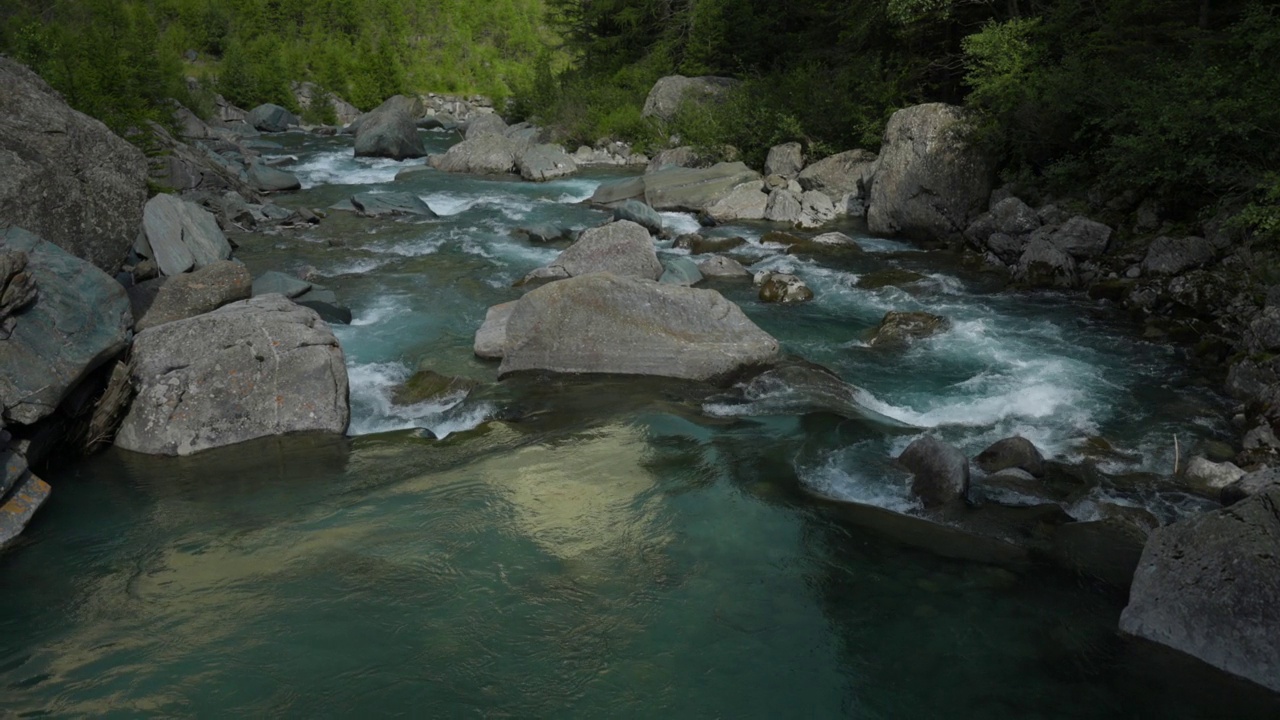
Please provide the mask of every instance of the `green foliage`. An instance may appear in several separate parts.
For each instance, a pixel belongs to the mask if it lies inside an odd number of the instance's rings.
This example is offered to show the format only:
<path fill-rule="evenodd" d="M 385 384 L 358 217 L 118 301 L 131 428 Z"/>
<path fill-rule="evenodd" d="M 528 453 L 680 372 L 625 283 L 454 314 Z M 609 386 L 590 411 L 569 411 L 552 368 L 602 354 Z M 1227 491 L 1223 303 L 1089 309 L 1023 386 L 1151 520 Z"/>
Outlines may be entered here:
<path fill-rule="evenodd" d="M 1280 173 L 1271 173 L 1257 187 L 1252 200 L 1240 213 L 1233 218 L 1231 224 L 1233 228 L 1251 233 L 1255 238 L 1274 245 L 1280 242 Z"/>

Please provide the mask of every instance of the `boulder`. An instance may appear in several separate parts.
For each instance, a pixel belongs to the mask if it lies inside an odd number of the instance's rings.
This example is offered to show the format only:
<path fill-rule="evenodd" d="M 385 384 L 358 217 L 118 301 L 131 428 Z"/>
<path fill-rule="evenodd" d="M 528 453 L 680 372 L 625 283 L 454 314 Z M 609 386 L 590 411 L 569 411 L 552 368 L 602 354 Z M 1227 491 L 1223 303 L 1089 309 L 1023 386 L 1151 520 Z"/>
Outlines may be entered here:
<path fill-rule="evenodd" d="M 517 167 L 522 178 L 531 181 L 546 181 L 575 174 L 579 168 L 576 163 L 559 145 L 549 144 L 538 144 L 530 147 L 518 156 Z"/>
<path fill-rule="evenodd" d="M 476 381 L 468 378 L 443 375 L 430 369 L 424 361 L 413 375 L 392 391 L 392 403 L 399 405 L 409 405 L 432 401 L 459 401 L 480 384 Z"/>
<path fill-rule="evenodd" d="M 361 118 L 356 133 L 354 154 L 358 157 L 384 157 L 399 160 L 426 156 L 426 152 L 417 131 L 415 120 L 420 113 L 420 101 L 400 95 L 387 99 L 377 108 Z"/>
<path fill-rule="evenodd" d="M 706 237 L 696 234 L 686 234 L 677 237 L 673 244 L 673 248 L 686 249 L 692 254 L 699 254 L 725 252 L 747 244 L 745 239 L 739 236 L 725 237 Z"/>
<path fill-rule="evenodd" d="M 267 271 L 252 281 L 252 297 L 266 296 L 276 294 L 282 295 L 287 298 L 296 298 L 308 292 L 314 287 L 312 283 L 277 271 Z"/>
<path fill-rule="evenodd" d="M 671 168 L 645 175 L 641 178 L 644 185 L 644 198 L 647 204 L 657 210 L 673 210 L 700 212 L 728 195 L 741 184 L 760 180 L 760 176 L 740 162 L 720 163 L 705 169 Z"/>
<path fill-rule="evenodd" d="M 279 105 L 269 103 L 260 105 L 251 110 L 245 118 L 246 122 L 257 130 L 263 132 L 283 132 L 291 126 L 301 125 L 301 120 L 295 115 Z"/>
<path fill-rule="evenodd" d="M 362 215 L 370 217 L 378 217 L 400 215 L 410 215 L 429 218 L 434 218 L 438 217 L 422 199 L 413 193 L 405 192 L 393 192 L 377 193 L 368 192 L 355 194 L 351 199 L 352 206 Z"/>
<path fill-rule="evenodd" d="M 811 289 L 798 277 L 792 274 L 782 273 L 766 272 L 756 276 L 755 283 L 760 287 L 758 297 L 761 302 L 791 304 L 807 302 L 813 299 L 814 295 Z"/>
<path fill-rule="evenodd" d="M 496 113 L 478 113 L 471 118 L 466 125 L 464 139 L 472 139 L 490 134 L 505 135 L 508 129 L 507 123 Z"/>
<path fill-rule="evenodd" d="M 717 416 L 758 416 L 825 412 L 852 419 L 864 420 L 895 429 L 905 429 L 905 424 L 867 408 L 863 403 L 869 396 L 866 392 L 844 381 L 838 374 L 820 365 L 797 359 L 785 359 L 737 386 L 741 391 L 742 403 L 733 405 L 725 404 L 722 398 L 716 398 L 714 405 L 704 405 L 704 411 Z"/>
<path fill-rule="evenodd" d="M 975 459 L 978 466 L 985 472 L 993 474 L 1010 469 L 1015 469 L 1023 471 L 1034 477 L 1043 477 L 1045 473 L 1043 456 L 1033 443 L 1022 437 L 1016 436 L 999 440 L 981 452 Z"/>
<path fill-rule="evenodd" d="M 964 138 L 963 109 L 950 105 L 934 103 L 910 107 L 894 113 L 885 130 L 881 153 L 870 190 L 867 217 L 869 231 L 879 235 L 899 235 L 921 239 L 944 239 L 959 235 L 988 206 L 995 164 L 989 156 Z"/>
<path fill-rule="evenodd" d="M 913 474 L 912 491 L 926 509 L 933 509 L 964 502 L 967 496 L 970 482 L 969 461 L 963 452 L 951 445 L 940 441 L 931 435 L 926 435 L 908 445 L 897 460 Z"/>
<path fill-rule="evenodd" d="M 142 225 L 145 244 L 139 251 L 140 255 L 154 259 L 164 275 L 177 275 L 192 269 L 199 269 L 230 258 L 232 253 L 231 247 L 213 215 L 199 206 L 173 195 L 157 195 L 146 203 Z"/>
<path fill-rule="evenodd" d="M 114 276 L 126 259 L 142 219 L 143 206 L 147 199 L 147 162 L 141 150 L 114 134 L 100 122 L 68 107 L 60 95 L 29 69 L 5 57 L 0 57 L 0 176 L 0 226 L 19 226 Z"/>
<path fill-rule="evenodd" d="M 1053 230 L 1047 238 L 1057 248 L 1077 260 L 1091 259 L 1104 253 L 1107 249 L 1112 231 L 1107 225 L 1091 220 L 1083 216 L 1074 216 Z"/>
<path fill-rule="evenodd" d="M 714 160 L 704 155 L 691 146 L 681 146 L 673 148 L 668 148 L 660 151 L 651 159 L 646 167 L 646 173 L 651 173 L 670 167 L 703 168 L 708 167 L 714 164 Z"/>
<path fill-rule="evenodd" d="M 950 327 L 950 322 L 947 318 L 925 312 L 913 311 L 888 311 L 868 342 L 871 347 L 900 347 L 913 341 L 930 337 L 946 330 Z"/>
<path fill-rule="evenodd" d="M 676 285 L 688 287 L 694 285 L 703 280 L 699 266 L 687 257 L 676 256 L 668 258 L 664 264 L 665 270 L 659 279 L 659 283 Z"/>
<path fill-rule="evenodd" d="M 988 239 L 994 234 L 998 233 L 1013 237 L 1023 236 L 1031 233 L 1040 228 L 1042 224 L 1037 213 L 1017 197 L 1010 196 L 993 203 L 990 210 L 976 218 L 965 231 L 965 237 L 980 248 L 988 245 Z"/>
<path fill-rule="evenodd" d="M 740 82 L 729 78 L 711 76 L 691 77 L 675 75 L 661 78 L 655 84 L 648 95 L 642 110 L 642 117 L 655 117 L 665 121 L 674 119 L 682 104 L 686 102 L 697 104 L 713 103 L 721 100 L 727 92 Z"/>
<path fill-rule="evenodd" d="M 660 236 L 664 230 L 664 222 L 662 216 L 656 211 L 647 205 L 636 200 L 625 200 L 613 209 L 613 219 L 630 221 L 640 225 L 652 233 Z"/>
<path fill-rule="evenodd" d="M 506 334 L 507 324 L 517 303 L 513 301 L 490 307 L 487 311 L 485 319 L 481 327 L 477 330 L 474 341 L 473 351 L 476 356 L 487 359 L 499 359 L 503 357 L 506 345 Z"/>
<path fill-rule="evenodd" d="M 38 477 L 28 471 L 16 482 L 14 489 L 6 496 L 0 496 L 0 551 L 9 545 L 25 528 L 34 514 L 48 498 L 51 492 L 50 486 Z"/>
<path fill-rule="evenodd" d="M 247 172 L 247 181 L 254 190 L 261 192 L 275 192 L 301 189 L 302 185 L 298 177 L 288 172 L 269 166 L 264 163 L 255 161 L 250 163 Z"/>
<path fill-rule="evenodd" d="M 1147 275 L 1164 276 L 1177 275 L 1192 269 L 1205 266 L 1215 258 L 1215 248 L 1208 240 L 1198 237 L 1157 237 L 1150 245 L 1141 266 L 1142 272 Z"/>
<path fill-rule="evenodd" d="M 243 153 L 230 149 L 237 146 L 227 144 L 225 156 L 211 149 L 209 145 L 224 146 L 221 142 L 209 141 L 190 145 L 175 139 L 164 127 L 148 122 L 147 127 L 157 150 L 151 159 L 150 175 L 153 181 L 181 193 L 196 191 L 219 195 L 231 192 L 239 194 L 241 199 L 258 200 L 258 191 L 248 184 L 246 168 L 236 157 L 243 157 Z"/>
<path fill-rule="evenodd" d="M 1234 464 L 1230 462 L 1215 463 L 1200 456 L 1195 456 L 1188 461 L 1183 472 L 1183 480 L 1191 487 L 1211 497 L 1218 497 L 1224 489 L 1242 479 L 1247 474 Z"/>
<path fill-rule="evenodd" d="M 485 134 L 478 137 L 464 141 L 453 146 L 443 155 L 432 155 L 429 160 L 431 166 L 441 171 L 476 174 L 509 174 L 517 171 L 517 163 L 525 148 L 523 144 L 498 134 Z"/>
<path fill-rule="evenodd" d="M 148 328 L 210 312 L 229 303 L 249 298 L 252 290 L 252 279 L 248 270 L 241 264 L 229 261 L 218 261 L 193 272 L 145 281 L 128 288 L 127 292 L 131 305 L 135 330 L 140 332 Z"/>
<path fill-rule="evenodd" d="M 775 222 L 794 224 L 799 221 L 803 210 L 800 195 L 786 188 L 776 188 L 769 195 L 764 214 L 764 219 Z"/>
<path fill-rule="evenodd" d="M 1220 497 L 1223 505 L 1231 505 L 1241 501 L 1272 487 L 1280 487 L 1280 468 L 1274 469 L 1264 468 L 1247 474 L 1222 489 Z"/>
<path fill-rule="evenodd" d="M 705 381 L 717 380 L 743 367 L 764 363 L 778 356 L 778 342 L 750 321 L 740 309 L 715 291 L 681 287 L 602 273 L 564 280 L 535 289 L 518 301 L 507 324 L 505 354 L 499 370 L 500 376 L 523 370 L 543 370 L 566 373 L 599 373 L 660 376 Z"/>
<path fill-rule="evenodd" d="M 1144 550 L 1130 590 L 1129 603 L 1120 617 L 1120 631 L 1184 652 L 1220 669 L 1280 693 L 1280 623 L 1276 622 L 1276 609 L 1280 603 L 1280 487 L 1272 487 L 1230 507 L 1180 521 L 1154 530 Z"/>
<path fill-rule="evenodd" d="M 750 272 L 738 262 L 725 256 L 715 255 L 704 260 L 698 264 L 699 271 L 705 278 L 724 279 L 750 279 L 752 276 Z"/>
<path fill-rule="evenodd" d="M 924 280 L 925 276 L 916 272 L 899 268 L 889 267 L 859 276 L 855 287 L 870 290 L 876 290 L 888 287 L 901 287 L 913 284 Z"/>
<path fill-rule="evenodd" d="M 589 202 L 600 205 L 608 205 L 630 199 L 644 200 L 645 186 L 645 177 L 635 177 L 600 183 Z"/>
<path fill-rule="evenodd" d="M 657 257 L 648 231 L 634 222 L 621 220 L 584 231 L 576 242 L 564 251 L 549 265 L 526 276 L 526 282 L 541 279 L 556 279 L 605 272 L 620 276 L 657 280 L 665 270 Z"/>
<path fill-rule="evenodd" d="M 1074 287 L 1078 284 L 1075 260 L 1071 256 L 1045 238 L 1035 238 L 1025 247 L 1014 270 L 1014 279 L 1029 286 L 1069 288 Z"/>
<path fill-rule="evenodd" d="M 818 191 L 804 191 L 801 196 L 801 214 L 797 221 L 798 226 L 804 228 L 817 228 L 829 222 L 837 217 L 837 210 L 828 196 Z"/>
<path fill-rule="evenodd" d="M 764 174 L 768 176 L 777 175 L 787 178 L 796 177 L 804 167 L 803 148 L 799 142 L 790 142 L 770 148 L 764 166 Z"/>
<path fill-rule="evenodd" d="M 297 432 L 345 433 L 349 419 L 348 382 L 343 353 L 330 328 L 311 310 L 297 305 L 277 294 L 237 302 L 203 315 L 150 328 L 137 336 L 133 348 L 132 380 L 138 393 L 116 436 L 116 447 L 156 455 L 184 455 L 262 437 Z"/>
<path fill-rule="evenodd" d="M 315 311 L 323 321 L 331 324 L 341 324 L 346 325 L 351 323 L 353 315 L 349 307 L 340 305 L 334 292 L 314 285 L 311 289 L 292 299 L 297 304 Z"/>
<path fill-rule="evenodd" d="M 70 254 L 58 246 L 15 227 L 0 227 L 0 246 L 11 252 L 26 253 L 26 266 L 20 270 L 30 278 L 17 284 L 10 278 L 5 289 L 18 293 L 22 284 L 33 283 L 36 290 L 34 299 L 13 307 L 15 311 L 0 328 L 0 402 L 4 423 L 32 424 L 52 413 L 61 402 L 89 373 L 127 348 L 133 319 L 125 289 L 111 277 L 88 262 Z"/>
<path fill-rule="evenodd" d="M 764 191 L 764 184 L 761 180 L 738 184 L 728 194 L 708 205 L 702 213 L 714 223 L 718 224 L 744 220 L 759 220 L 764 219 L 768 203 L 769 197 Z"/>
<path fill-rule="evenodd" d="M 802 190 L 822 192 L 835 201 L 851 196 L 860 199 L 866 199 L 876 169 L 877 155 L 864 150 L 850 150 L 823 159 L 811 164 L 798 174 L 797 180 Z"/>

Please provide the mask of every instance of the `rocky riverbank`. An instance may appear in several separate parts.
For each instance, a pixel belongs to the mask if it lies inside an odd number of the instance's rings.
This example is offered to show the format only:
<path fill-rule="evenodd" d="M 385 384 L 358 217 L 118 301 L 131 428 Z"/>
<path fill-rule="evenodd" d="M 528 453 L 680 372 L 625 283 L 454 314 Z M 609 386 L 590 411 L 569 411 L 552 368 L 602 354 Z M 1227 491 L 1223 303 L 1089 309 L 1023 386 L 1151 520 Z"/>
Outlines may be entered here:
<path fill-rule="evenodd" d="M 733 239 L 674 232 L 662 212 L 694 213 L 706 228 L 737 222 L 774 223 L 761 242 L 795 256 L 837 264 L 866 251 L 856 241 L 828 226 L 862 216 L 873 233 L 967 253 L 1015 286 L 1081 291 L 1149 315 L 1152 337 L 1183 339 L 1165 327 L 1201 328 L 1200 356 L 1211 361 L 1252 349 L 1231 368 L 1232 388 L 1248 399 L 1237 420 L 1245 435 L 1228 466 L 1222 456 L 1189 458 L 1176 483 L 1232 506 L 1163 527 L 1149 512 L 1103 505 L 1088 519 L 1072 514 L 1083 470 L 1053 462 L 1023 438 L 1007 437 L 973 458 L 928 433 L 902 450 L 897 459 L 910 474 L 914 509 L 881 526 L 888 535 L 951 537 L 946 554 L 997 563 L 1049 558 L 1126 588 L 1136 568 L 1138 580 L 1121 629 L 1177 648 L 1274 690 L 1278 639 L 1257 609 L 1276 599 L 1280 572 L 1266 552 L 1236 554 L 1232 546 L 1267 547 L 1278 535 L 1271 472 L 1277 442 L 1270 430 L 1269 325 L 1255 286 L 1226 281 L 1249 255 L 1227 240 L 1164 235 L 1145 244 L 1072 203 L 1025 202 L 1010 188 L 995 189 L 992 163 L 962 141 L 963 110 L 943 105 L 915 106 L 894 114 L 878 156 L 857 148 L 808 164 L 798 144 L 775 147 L 761 172 L 740 163 L 707 163 L 694 148 L 671 148 L 650 159 L 614 142 L 570 152 L 539 127 L 508 124 L 483 100 L 397 97 L 349 123 L 354 156 L 422 161 L 438 171 L 550 181 L 598 166 L 645 168 L 645 173 L 598 185 L 588 203 L 607 215 L 597 226 L 527 229 L 531 242 L 570 242 L 559 255 L 521 280 L 518 299 L 492 307 L 473 339 L 477 356 L 498 360 L 497 377 L 514 379 L 547 373 L 657 376 L 695 382 L 712 394 L 707 407 L 755 415 L 828 413 L 868 423 L 884 432 L 920 432 L 867 406 L 864 393 L 830 370 L 793 356 L 725 294 L 753 280 Z M 344 352 L 330 326 L 352 317 L 315 278 L 270 272 L 253 279 L 236 261 L 227 233 L 307 228 L 344 209 L 368 218 L 435 218 L 438 214 L 415 194 L 356 194 L 328 209 L 283 208 L 270 199 L 304 185 L 267 134 L 298 127 L 299 119 L 272 105 L 244 112 L 223 104 L 211 123 L 178 108 L 179 136 L 149 128 L 164 152 L 150 159 L 71 109 L 26 70 L 0 59 L 0 83 L 24 102 L 0 107 L 0 123 L 29 176 L 56 188 L 80 188 L 72 208 L 86 218 L 123 218 L 119 227 L 91 226 L 67 238 L 56 236 L 61 219 L 24 201 L 27 184 L 0 193 L 5 239 L 3 397 L 8 468 L 3 493 L 4 541 L 13 539 L 51 489 L 30 472 L 55 448 L 90 448 L 112 439 L 119 448 L 158 455 L 188 454 L 257 438 L 301 431 L 342 435 L 351 419 Z M 866 342 L 890 352 L 948 329 L 947 317 L 891 310 Z M 801 306 L 816 294 L 792 273 L 766 270 L 754 277 L 758 301 Z M 417 398 L 472 392 L 471 385 L 427 370 L 404 390 Z M 1211 561 L 1224 572 L 1200 574 L 1178 547 L 1224 547 Z M 458 129 L 461 141 L 434 155 L 422 142 L 421 128 Z M 714 101 L 716 83 L 665 83 L 655 93 L 687 87 L 701 100 Z M 23 147 L 62 140 L 39 158 L 21 153 Z M 686 250 L 690 257 L 657 256 L 657 242 Z M 147 166 L 152 180 L 172 191 L 147 198 Z M 85 168 L 71 157 L 103 158 L 102 169 Z M 60 353 L 48 352 L 47 337 L 59 337 Z M 339 128 L 307 128 L 322 136 Z"/>

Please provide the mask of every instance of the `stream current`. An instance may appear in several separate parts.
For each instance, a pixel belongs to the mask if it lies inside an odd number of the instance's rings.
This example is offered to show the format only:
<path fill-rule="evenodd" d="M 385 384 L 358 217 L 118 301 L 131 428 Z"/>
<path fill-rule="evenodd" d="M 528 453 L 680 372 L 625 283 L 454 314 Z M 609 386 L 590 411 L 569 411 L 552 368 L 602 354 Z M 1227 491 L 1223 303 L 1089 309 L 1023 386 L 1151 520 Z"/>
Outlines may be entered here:
<path fill-rule="evenodd" d="M 995 440 L 1021 433 L 1055 460 L 1097 468 L 1099 480 L 1069 510 L 1087 520 L 1099 501 L 1147 508 L 1165 523 L 1216 505 L 1169 485 L 1177 436 L 1183 457 L 1208 441 L 1230 439 L 1223 402 L 1166 346 L 1147 343 L 1111 308 L 1058 294 L 997 293 L 998 284 L 907 243 L 867 237 L 855 223 L 840 228 L 870 252 L 837 265 L 790 255 L 759 242 L 768 225 L 723 226 L 704 233 L 744 236 L 751 269 L 786 270 L 806 279 L 817 299 L 801 306 L 761 305 L 749 283 L 714 285 L 792 353 L 829 367 L 862 389 L 866 408 L 919 429 L 895 432 L 868 422 L 723 401 L 712 391 L 681 382 L 634 378 L 517 378 L 496 384 L 496 365 L 474 358 L 471 341 L 489 306 L 520 297 L 511 284 L 565 247 L 535 245 L 514 231 L 540 222 L 588 228 L 609 216 L 581 202 L 618 172 L 596 170 L 544 185 L 425 171 L 394 181 L 409 163 L 352 158 L 350 138 L 273 135 L 305 190 L 274 199 L 284 206 L 325 208 L 358 192 L 409 191 L 424 199 L 440 219 L 368 219 L 337 211 L 313 228 L 232 236 L 253 273 L 307 267 L 354 312 L 350 326 L 335 326 L 350 373 L 352 418 L 348 439 L 274 438 L 176 460 L 111 451 L 51 473 L 55 493 L 18 546 L 0 558 L 0 716 L 106 717 L 1125 718 L 1278 717 L 1280 705 L 1206 669 L 1120 638 L 1116 630 L 1124 594 L 1052 566 L 1002 567 L 942 558 L 862 528 L 842 511 L 847 500 L 910 513 L 909 477 L 889 460 L 927 429 L 974 455 Z M 888 310 L 925 310 L 951 319 L 950 330 L 899 351 L 867 347 L 867 333 Z M 420 364 L 486 383 L 469 396 L 398 407 L 390 395 Z M 874 288 L 887 269 L 918 273 L 913 283 Z M 687 214 L 663 214 L 676 233 L 699 229 Z M 431 152 L 442 152 L 457 136 L 424 131 Z"/>

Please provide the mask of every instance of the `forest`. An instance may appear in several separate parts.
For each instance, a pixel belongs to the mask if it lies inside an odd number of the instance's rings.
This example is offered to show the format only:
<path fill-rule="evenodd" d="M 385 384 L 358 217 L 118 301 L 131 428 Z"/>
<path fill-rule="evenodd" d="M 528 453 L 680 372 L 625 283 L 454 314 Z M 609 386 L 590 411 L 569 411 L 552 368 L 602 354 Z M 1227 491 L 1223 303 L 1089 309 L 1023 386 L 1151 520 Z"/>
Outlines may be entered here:
<path fill-rule="evenodd" d="M 60 0 L 0 0 L 0 50 L 34 67 L 76 106 L 120 130 L 142 118 L 163 119 L 170 96 L 199 108 L 209 102 L 183 80 L 190 75 L 243 107 L 269 101 L 292 106 L 289 82 L 307 79 L 367 110 L 396 92 L 477 92 L 512 101 L 511 114 L 548 124 L 569 144 L 622 138 L 651 153 L 674 137 L 717 153 L 729 146 L 753 164 L 776 142 L 801 140 L 811 158 L 858 146 L 875 151 L 885 122 L 896 108 L 933 100 L 964 104 L 973 110 L 972 136 L 1000 157 L 1003 177 L 1027 193 L 1111 198 L 1121 207 L 1146 199 L 1159 204 L 1162 216 L 1184 223 L 1227 210 L 1241 228 L 1269 236 L 1280 229 L 1280 7 L 1260 0 L 493 0 Z M 745 80 L 723 105 L 685 111 L 669 126 L 659 126 L 639 115 L 645 95 L 657 78 L 674 73 L 723 75 Z"/>

